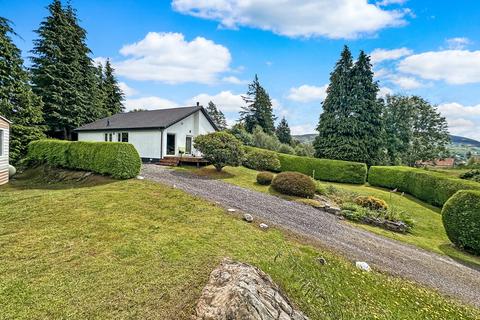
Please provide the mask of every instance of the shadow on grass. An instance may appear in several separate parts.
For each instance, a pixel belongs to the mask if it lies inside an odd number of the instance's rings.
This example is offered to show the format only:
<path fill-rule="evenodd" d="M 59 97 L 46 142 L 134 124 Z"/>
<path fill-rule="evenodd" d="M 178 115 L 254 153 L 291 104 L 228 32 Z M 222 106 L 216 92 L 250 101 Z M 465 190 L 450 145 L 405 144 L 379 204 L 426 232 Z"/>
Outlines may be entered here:
<path fill-rule="evenodd" d="M 34 168 L 30 168 L 14 176 L 7 185 L 2 188 L 19 189 L 19 190 L 32 189 L 59 190 L 65 189 L 80 188 L 98 186 L 120 181 L 109 177 L 82 171 L 75 171 L 53 168 L 46 166 L 39 166 Z"/>
<path fill-rule="evenodd" d="M 480 271 L 480 264 L 476 261 L 478 260 L 478 256 L 473 255 L 470 253 L 460 249 L 456 247 L 452 244 L 443 244 L 439 246 L 439 248 L 443 253 L 460 264 L 477 271 Z M 457 255 L 460 253 L 462 253 L 464 257 L 460 259 Z M 470 259 L 465 259 L 465 257 L 469 258 Z"/>

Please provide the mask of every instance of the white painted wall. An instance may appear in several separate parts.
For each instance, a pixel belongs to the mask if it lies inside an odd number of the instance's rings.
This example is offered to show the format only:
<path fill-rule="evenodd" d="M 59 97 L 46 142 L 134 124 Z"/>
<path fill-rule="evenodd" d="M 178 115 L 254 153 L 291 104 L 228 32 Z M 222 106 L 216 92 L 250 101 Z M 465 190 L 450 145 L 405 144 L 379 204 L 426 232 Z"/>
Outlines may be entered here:
<path fill-rule="evenodd" d="M 199 111 L 163 130 L 163 139 L 162 154 L 161 151 L 162 131 L 160 129 L 144 130 L 136 130 L 116 131 L 112 141 L 117 141 L 116 134 L 119 132 L 129 132 L 129 143 L 133 144 L 142 158 L 159 158 L 166 155 L 167 149 L 166 143 L 168 133 L 175 134 L 176 146 L 174 155 L 179 156 L 179 149 L 185 150 L 186 146 L 186 137 L 190 136 L 194 138 L 199 135 L 216 131 L 202 112 Z M 90 132 L 80 132 L 78 134 L 78 141 L 105 141 L 104 135 L 107 131 Z M 192 154 L 199 155 L 197 151 L 193 147 L 193 140 L 192 142 Z M 109 134 L 113 131 L 108 131 Z"/>
<path fill-rule="evenodd" d="M 2 154 L 0 154 L 0 171 L 8 170 L 9 158 L 9 129 L 7 125 L 3 126 L 0 126 L 0 134 L 4 135 L 2 140 L 3 142 Z"/>

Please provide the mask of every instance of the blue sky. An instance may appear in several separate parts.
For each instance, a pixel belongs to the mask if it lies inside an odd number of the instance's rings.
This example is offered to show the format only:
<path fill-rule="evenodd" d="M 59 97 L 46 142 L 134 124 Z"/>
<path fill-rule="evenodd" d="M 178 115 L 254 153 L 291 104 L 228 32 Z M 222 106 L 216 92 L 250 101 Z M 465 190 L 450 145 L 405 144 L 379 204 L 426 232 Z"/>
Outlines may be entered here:
<path fill-rule="evenodd" d="M 361 49 L 372 55 L 372 59 L 382 94 L 391 93 L 418 94 L 439 105 L 439 109 L 447 118 L 452 133 L 480 139 L 480 12 L 480 2 L 472 0 L 445 1 L 431 0 L 254 0 L 151 0 L 103 1 L 71 0 L 72 5 L 77 9 L 81 24 L 88 31 L 88 44 L 96 61 L 112 60 L 126 94 L 126 108 L 162 108 L 192 104 L 198 101 L 204 104 L 212 100 L 225 112 L 230 123 L 237 119 L 242 102 L 240 95 L 246 92 L 248 83 L 256 73 L 274 101 L 275 112 L 278 117 L 286 116 L 294 133 L 313 133 L 318 120 L 329 76 L 343 46 L 347 43 L 356 57 Z M 13 21 L 15 30 L 23 38 L 14 38 L 22 52 L 27 64 L 35 35 L 33 31 L 47 14 L 46 7 L 50 1 L 39 0 L 21 1 L 0 0 L 0 15 Z"/>

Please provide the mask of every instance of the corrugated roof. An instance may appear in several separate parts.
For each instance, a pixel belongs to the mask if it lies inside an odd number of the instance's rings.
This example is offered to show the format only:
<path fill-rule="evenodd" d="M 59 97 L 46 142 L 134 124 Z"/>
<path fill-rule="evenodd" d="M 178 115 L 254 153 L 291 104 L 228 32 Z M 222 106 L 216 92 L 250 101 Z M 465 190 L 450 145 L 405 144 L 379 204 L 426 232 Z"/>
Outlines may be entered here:
<path fill-rule="evenodd" d="M 123 113 L 116 114 L 112 116 L 98 120 L 75 129 L 75 131 L 88 131 L 107 130 L 130 129 L 164 128 L 168 127 L 198 111 L 202 111 L 215 129 L 218 129 L 202 106 L 195 106 L 193 107 L 183 107 L 166 109 L 142 111 Z"/>

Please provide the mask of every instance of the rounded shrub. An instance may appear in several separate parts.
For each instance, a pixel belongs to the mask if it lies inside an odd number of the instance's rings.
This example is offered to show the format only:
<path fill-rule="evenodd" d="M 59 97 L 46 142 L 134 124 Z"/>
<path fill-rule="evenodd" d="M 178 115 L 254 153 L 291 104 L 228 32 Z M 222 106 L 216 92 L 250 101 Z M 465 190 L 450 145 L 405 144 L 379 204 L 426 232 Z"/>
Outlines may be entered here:
<path fill-rule="evenodd" d="M 203 154 L 203 157 L 211 163 L 219 173 L 225 166 L 239 166 L 243 157 L 243 152 L 242 143 L 234 136 L 226 132 L 213 132 L 203 135 L 197 136 L 194 140 L 194 147 Z"/>
<path fill-rule="evenodd" d="M 458 247 L 464 249 L 477 255 L 480 255 L 480 191 L 462 190 L 453 195 L 445 204 L 442 210 L 442 219 L 448 238 Z"/>
<path fill-rule="evenodd" d="M 256 179 L 258 184 L 263 185 L 269 185 L 271 184 L 273 179 L 274 179 L 274 174 L 270 172 L 260 172 L 259 174 L 258 172 Z"/>
<path fill-rule="evenodd" d="M 355 197 L 354 201 L 357 205 L 373 210 L 385 210 L 389 209 L 387 204 L 384 200 L 371 196 L 360 196 L 356 198 Z"/>
<path fill-rule="evenodd" d="M 316 188 L 316 186 L 312 179 L 308 176 L 301 173 L 295 172 L 283 172 L 276 175 L 272 182 L 272 187 L 277 191 L 284 194 L 289 195 L 310 198 L 314 196 Z"/>
<path fill-rule="evenodd" d="M 248 168 L 260 171 L 278 171 L 280 167 L 280 162 L 276 153 L 271 151 L 256 149 L 249 149 L 243 161 L 243 165 Z"/>

